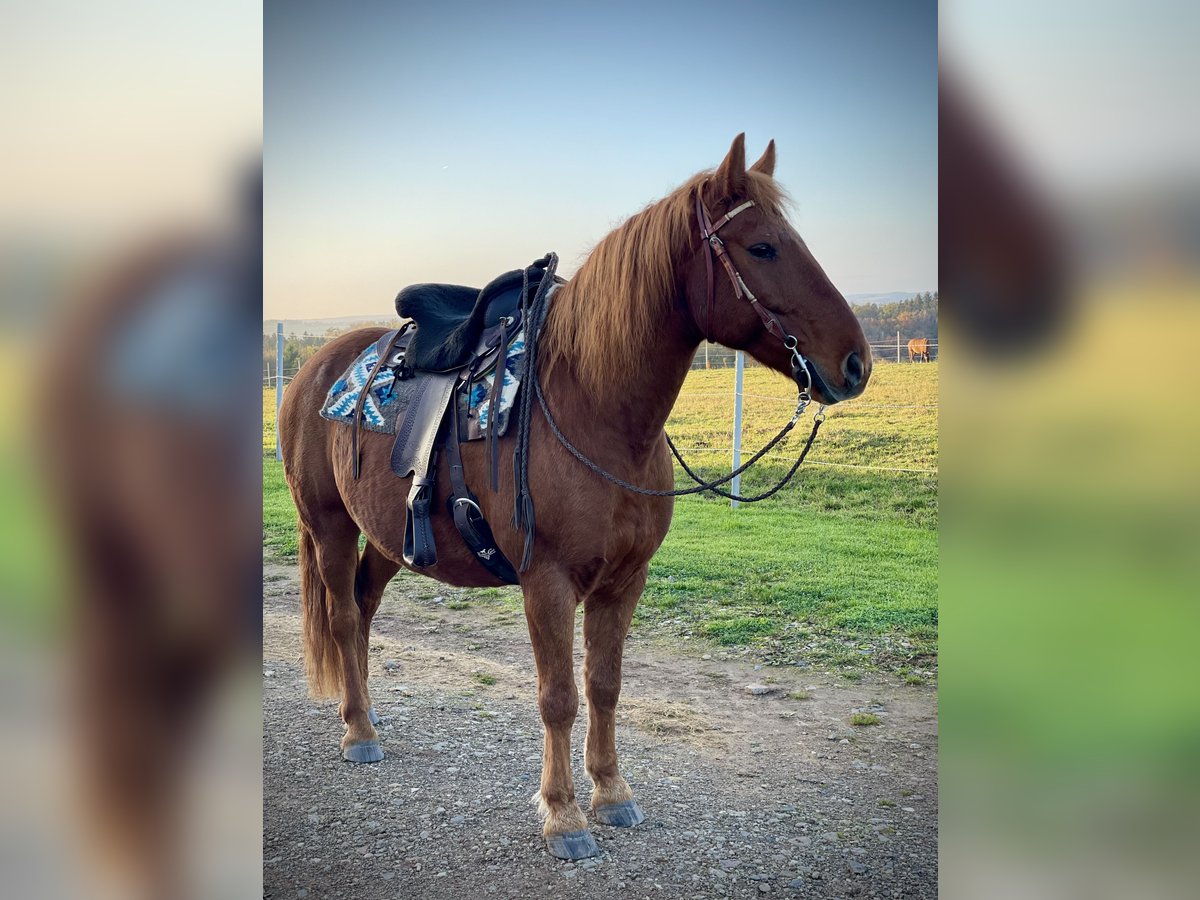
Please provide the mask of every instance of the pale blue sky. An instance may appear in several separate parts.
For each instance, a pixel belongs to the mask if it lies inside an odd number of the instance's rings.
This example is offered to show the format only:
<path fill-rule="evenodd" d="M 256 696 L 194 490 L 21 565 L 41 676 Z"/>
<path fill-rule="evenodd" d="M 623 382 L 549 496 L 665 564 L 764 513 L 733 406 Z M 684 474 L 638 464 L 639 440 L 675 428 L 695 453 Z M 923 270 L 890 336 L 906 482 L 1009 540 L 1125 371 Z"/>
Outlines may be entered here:
<path fill-rule="evenodd" d="M 776 176 L 798 200 L 793 222 L 843 293 L 937 288 L 936 4 L 932 2 L 820 2 L 518 4 L 443 2 L 410 9 L 394 3 L 338 4 L 268 0 L 265 13 L 266 316 L 295 318 L 389 312 L 396 290 L 418 280 L 478 284 L 554 249 L 569 276 L 592 245 L 618 222 L 700 170 L 718 164 L 735 134 L 745 130 L 751 159 L 775 137 L 779 155 Z"/>

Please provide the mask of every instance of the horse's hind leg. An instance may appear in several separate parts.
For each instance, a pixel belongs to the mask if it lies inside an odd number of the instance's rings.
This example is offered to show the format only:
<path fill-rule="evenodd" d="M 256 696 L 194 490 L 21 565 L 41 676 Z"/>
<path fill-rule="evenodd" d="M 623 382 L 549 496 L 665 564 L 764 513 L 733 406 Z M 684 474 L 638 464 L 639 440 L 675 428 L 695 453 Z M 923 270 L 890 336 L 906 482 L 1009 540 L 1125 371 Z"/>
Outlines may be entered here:
<path fill-rule="evenodd" d="M 385 556 L 369 541 L 358 563 L 355 585 L 355 592 L 360 611 L 361 649 L 360 666 L 364 687 L 368 682 L 369 639 L 371 623 L 380 605 L 386 586 L 399 570 L 400 566 Z M 368 718 L 373 726 L 379 724 L 380 719 L 373 706 L 368 705 Z"/>
<path fill-rule="evenodd" d="M 591 810 L 600 823 L 621 827 L 635 827 L 645 819 L 628 784 L 619 772 L 615 740 L 615 713 L 621 687 L 621 672 L 624 643 L 634 611 L 644 585 L 646 574 L 644 569 L 617 589 L 597 590 L 585 602 L 583 631 L 586 652 L 584 667 L 585 690 L 588 701 L 589 721 L 586 742 L 585 765 L 594 787 L 591 799 Z"/>
<path fill-rule="evenodd" d="M 358 547 L 359 530 L 344 512 L 340 515 L 323 517 L 320 533 L 315 534 L 319 571 L 326 590 L 328 637 L 336 648 L 342 695 L 340 714 L 347 728 L 341 742 L 343 757 L 352 762 L 376 762 L 384 759 L 378 736 L 370 720 L 366 673 L 367 642 L 363 611 L 359 605 L 356 585 L 359 562 Z"/>
<path fill-rule="evenodd" d="M 588 830 L 586 820 L 576 802 L 571 764 L 571 733 L 578 709 L 578 697 L 573 668 L 573 647 L 576 600 L 575 590 L 569 579 L 556 574 L 547 574 L 537 578 L 528 578 L 523 581 L 526 614 L 538 675 L 538 704 L 544 726 L 543 767 L 539 793 L 535 798 L 544 820 L 543 832 L 550 852 L 560 859 L 577 859 L 598 855 L 598 849 Z"/>

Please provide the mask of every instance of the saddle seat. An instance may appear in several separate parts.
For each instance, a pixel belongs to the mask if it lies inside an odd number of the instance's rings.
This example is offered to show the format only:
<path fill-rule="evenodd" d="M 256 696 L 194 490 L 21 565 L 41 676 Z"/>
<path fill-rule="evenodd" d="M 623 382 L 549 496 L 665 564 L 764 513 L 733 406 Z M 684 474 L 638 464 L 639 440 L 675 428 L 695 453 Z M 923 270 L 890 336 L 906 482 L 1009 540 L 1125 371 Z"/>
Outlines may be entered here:
<path fill-rule="evenodd" d="M 448 371 L 460 368 L 471 362 L 483 331 L 497 325 L 506 317 L 514 317 L 521 304 L 521 291 L 526 271 L 530 294 L 536 289 L 545 273 L 545 269 L 534 266 L 526 270 L 516 270 L 501 275 L 481 289 L 453 284 L 425 283 L 409 286 L 400 291 L 395 300 L 396 312 L 403 318 L 413 319 L 417 329 L 407 348 L 406 361 L 412 369 L 428 371 Z"/>

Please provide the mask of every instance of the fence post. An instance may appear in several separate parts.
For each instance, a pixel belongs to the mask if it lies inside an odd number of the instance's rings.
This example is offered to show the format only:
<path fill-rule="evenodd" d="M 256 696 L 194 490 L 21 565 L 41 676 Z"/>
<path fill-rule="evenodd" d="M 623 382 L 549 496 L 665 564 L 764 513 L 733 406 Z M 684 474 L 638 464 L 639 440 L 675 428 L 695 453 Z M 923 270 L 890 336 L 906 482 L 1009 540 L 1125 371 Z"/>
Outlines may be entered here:
<path fill-rule="evenodd" d="M 277 460 L 282 461 L 282 454 L 279 435 L 279 413 L 283 396 L 283 368 L 284 346 L 284 323 L 280 320 L 277 324 L 276 337 L 276 347 L 277 351 L 276 364 L 276 442 L 275 455 Z"/>
<path fill-rule="evenodd" d="M 901 362 L 901 338 L 900 333 L 901 332 L 897 331 L 896 340 L 896 362 L 899 363 Z"/>
<path fill-rule="evenodd" d="M 743 351 L 737 350 L 735 358 L 735 396 L 732 453 L 732 470 L 736 470 L 741 464 L 741 453 L 743 397 L 744 355 Z M 740 475 L 734 477 L 731 483 L 731 492 L 736 495 L 740 493 Z M 731 508 L 737 508 L 739 504 L 737 500 L 731 500 Z"/>

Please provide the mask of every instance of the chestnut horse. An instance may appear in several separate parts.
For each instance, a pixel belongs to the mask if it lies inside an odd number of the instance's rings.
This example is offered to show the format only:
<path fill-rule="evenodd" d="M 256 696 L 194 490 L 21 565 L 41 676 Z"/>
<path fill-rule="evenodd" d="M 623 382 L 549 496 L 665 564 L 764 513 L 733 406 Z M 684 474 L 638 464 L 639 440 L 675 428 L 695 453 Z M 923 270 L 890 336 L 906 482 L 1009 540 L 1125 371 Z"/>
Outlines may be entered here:
<path fill-rule="evenodd" d="M 541 339 L 537 373 L 558 425 L 573 444 L 610 473 L 644 488 L 671 489 L 674 475 L 663 428 L 701 340 L 706 336 L 791 377 L 796 344 L 807 359 L 813 400 L 831 404 L 861 394 L 871 372 L 870 350 L 854 314 L 785 217 L 785 193 L 773 179 L 775 142 L 751 168 L 745 165 L 744 135 L 739 135 L 718 169 L 700 173 L 605 236 L 571 280 L 554 293 Z M 592 782 L 591 812 L 602 824 L 632 826 L 644 818 L 618 769 L 614 729 L 624 641 L 653 556 L 668 531 L 674 506 L 671 497 L 636 495 L 602 479 L 571 457 L 536 413 L 530 431 L 529 480 L 537 513 L 533 562 L 519 577 L 538 676 L 537 700 L 544 727 L 544 756 L 538 803 L 550 852 L 561 858 L 578 858 L 598 852 L 574 793 L 569 741 L 579 702 L 572 664 L 575 613 L 582 604 L 586 656 L 583 675 L 588 711 L 585 765 Z M 367 689 L 368 631 L 386 585 L 402 566 L 405 502 L 411 480 L 396 478 L 389 465 L 393 437 L 369 431 L 361 432 L 361 477 L 351 477 L 351 430 L 317 415 L 331 385 L 383 329 L 361 329 L 339 337 L 319 350 L 288 387 L 279 420 L 286 475 L 298 512 L 303 627 L 308 678 L 314 696 L 341 695 L 343 757 L 363 762 L 383 759 Z M 499 491 L 488 490 L 485 448 L 482 441 L 461 447 L 467 477 L 506 557 L 521 559 L 524 536 L 510 526 L 514 486 L 511 466 L 502 465 Z M 468 551 L 448 515 L 433 515 L 438 562 L 419 572 L 450 584 L 471 587 L 499 585 Z M 716 219 L 729 276 L 713 263 L 698 220 Z M 436 509 L 445 509 L 450 481 L 445 454 L 438 463 Z M 510 430 L 500 452 L 510 455 L 516 438 Z"/>
<path fill-rule="evenodd" d="M 911 339 L 908 344 L 908 349 L 910 356 L 910 362 L 922 361 L 923 362 L 930 362 L 930 340 L 926 338 L 920 339 Z"/>

